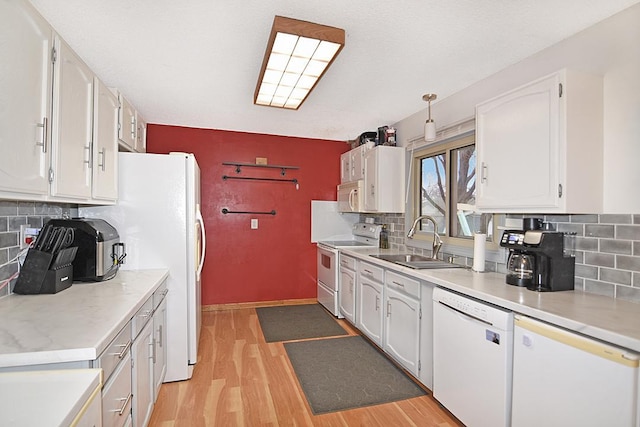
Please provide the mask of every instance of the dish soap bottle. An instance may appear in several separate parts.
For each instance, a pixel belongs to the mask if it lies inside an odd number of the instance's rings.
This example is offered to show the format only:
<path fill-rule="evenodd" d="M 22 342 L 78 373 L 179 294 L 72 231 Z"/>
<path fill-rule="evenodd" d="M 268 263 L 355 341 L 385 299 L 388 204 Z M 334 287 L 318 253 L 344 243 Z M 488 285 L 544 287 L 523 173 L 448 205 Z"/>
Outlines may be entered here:
<path fill-rule="evenodd" d="M 387 225 L 383 223 L 382 228 L 380 234 L 379 243 L 379 247 L 382 249 L 388 249 L 389 247 L 389 240 L 388 236 Z"/>

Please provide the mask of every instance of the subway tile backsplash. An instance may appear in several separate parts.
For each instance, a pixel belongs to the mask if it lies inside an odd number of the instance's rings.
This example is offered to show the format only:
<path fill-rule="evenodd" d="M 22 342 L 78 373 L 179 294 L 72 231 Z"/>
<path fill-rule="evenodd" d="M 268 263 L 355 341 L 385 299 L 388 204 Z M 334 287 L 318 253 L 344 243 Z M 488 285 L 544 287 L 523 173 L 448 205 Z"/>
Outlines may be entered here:
<path fill-rule="evenodd" d="M 20 225 L 26 225 L 39 228 L 50 219 L 77 215 L 77 206 L 68 204 L 61 204 L 37 202 L 29 202 L 0 200 L 0 266 L 0 297 L 8 295 L 15 284 L 15 277 L 7 282 L 18 270 L 18 261 L 7 263 L 20 253 L 19 245 Z"/>
<path fill-rule="evenodd" d="M 576 262 L 575 289 L 587 292 L 640 302 L 640 214 L 583 214 L 579 215 L 511 215 L 508 217 L 541 217 L 558 231 L 575 233 L 575 254 Z M 393 223 L 395 230 L 389 233 L 391 249 L 405 250 L 404 214 L 386 214 L 372 215 L 366 214 L 361 218 L 374 216 L 376 223 L 387 224 Z M 506 272 L 506 264 L 487 262 L 486 271 Z M 473 260 L 469 258 L 462 260 L 457 258 L 454 262 L 471 266 Z"/>

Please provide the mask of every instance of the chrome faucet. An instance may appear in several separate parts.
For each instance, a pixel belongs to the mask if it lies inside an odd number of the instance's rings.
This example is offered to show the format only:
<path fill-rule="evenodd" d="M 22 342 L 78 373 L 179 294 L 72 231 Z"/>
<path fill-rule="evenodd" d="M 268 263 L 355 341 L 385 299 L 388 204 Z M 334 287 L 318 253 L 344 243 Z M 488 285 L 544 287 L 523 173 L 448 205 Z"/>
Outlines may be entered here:
<path fill-rule="evenodd" d="M 432 217 L 428 215 L 423 215 L 418 217 L 414 220 L 413 224 L 408 233 L 406 238 L 412 239 L 416 231 L 417 226 L 420 221 L 426 219 L 430 220 L 433 224 L 433 234 L 432 255 L 432 259 L 436 259 L 442 245 L 442 241 L 438 233 L 436 220 Z"/>

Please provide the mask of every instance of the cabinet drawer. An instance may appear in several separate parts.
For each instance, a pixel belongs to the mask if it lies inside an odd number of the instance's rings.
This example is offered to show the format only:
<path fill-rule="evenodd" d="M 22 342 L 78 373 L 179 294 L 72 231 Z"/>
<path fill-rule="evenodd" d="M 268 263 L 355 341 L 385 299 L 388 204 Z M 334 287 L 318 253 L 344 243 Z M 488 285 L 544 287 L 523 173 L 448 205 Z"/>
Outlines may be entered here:
<path fill-rule="evenodd" d="M 154 298 L 150 297 L 137 312 L 132 321 L 132 336 L 134 340 L 142 329 L 151 318 L 153 313 L 153 299 Z"/>
<path fill-rule="evenodd" d="M 155 291 L 152 298 L 153 304 L 153 308 L 155 311 L 167 294 L 168 292 L 167 286 L 166 281 L 163 281 L 159 288 Z"/>
<path fill-rule="evenodd" d="M 98 358 L 98 367 L 103 369 L 104 380 L 106 384 L 119 362 L 129 357 L 129 350 L 132 343 L 131 322 L 128 322 L 127 324 L 120 332 L 117 336 Z"/>
<path fill-rule="evenodd" d="M 131 358 L 131 352 L 127 351 L 124 359 L 118 366 L 111 379 L 108 381 L 103 389 L 102 398 L 102 423 L 103 427 L 121 427 L 125 425 L 130 418 L 132 402 L 132 384 L 131 371 L 132 367 Z"/>
<path fill-rule="evenodd" d="M 356 270 L 356 259 L 353 258 L 345 255 L 340 254 L 340 266 L 343 267 L 350 269 L 354 271 Z"/>
<path fill-rule="evenodd" d="M 380 267 L 370 264 L 364 262 L 360 262 L 358 270 L 359 274 L 363 276 L 371 279 L 376 281 L 380 283 L 384 283 L 384 269 Z"/>
<path fill-rule="evenodd" d="M 387 271 L 385 284 L 389 287 L 398 291 L 414 297 L 420 299 L 420 281 L 404 276 L 395 273 L 390 271 Z"/>

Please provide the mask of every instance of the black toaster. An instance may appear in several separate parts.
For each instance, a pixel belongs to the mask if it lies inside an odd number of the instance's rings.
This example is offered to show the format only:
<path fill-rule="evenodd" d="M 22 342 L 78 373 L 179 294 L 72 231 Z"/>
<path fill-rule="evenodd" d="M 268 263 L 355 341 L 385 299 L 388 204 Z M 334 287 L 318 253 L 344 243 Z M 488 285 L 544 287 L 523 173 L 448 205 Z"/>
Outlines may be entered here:
<path fill-rule="evenodd" d="M 107 222 L 101 219 L 90 218 L 74 218 L 72 219 L 52 219 L 47 223 L 55 226 L 68 227 L 74 229 L 74 239 L 71 246 L 77 246 L 77 252 L 73 263 L 73 279 L 79 281 L 102 281 L 111 279 L 115 276 L 125 256 L 124 249 L 124 244 L 120 243 L 119 236 L 117 230 Z"/>

